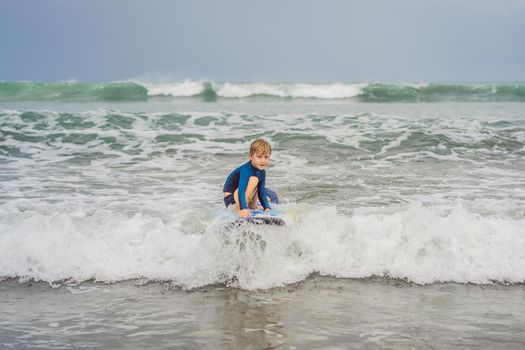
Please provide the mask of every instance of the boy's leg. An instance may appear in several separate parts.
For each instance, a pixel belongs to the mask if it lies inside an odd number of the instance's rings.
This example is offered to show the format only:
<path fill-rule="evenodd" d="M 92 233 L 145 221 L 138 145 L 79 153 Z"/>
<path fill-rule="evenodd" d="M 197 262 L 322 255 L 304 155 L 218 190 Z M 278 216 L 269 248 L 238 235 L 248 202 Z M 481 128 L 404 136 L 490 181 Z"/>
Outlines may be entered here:
<path fill-rule="evenodd" d="M 253 208 L 252 204 L 256 198 L 257 190 L 257 186 L 259 181 L 257 177 L 253 176 L 252 175 L 249 179 L 245 194 L 246 202 L 247 202 L 247 206 L 252 209 L 257 209 L 257 207 Z M 234 193 L 235 205 L 235 209 L 240 212 L 240 202 L 238 192 L 238 188 Z M 255 204 L 256 206 L 256 202 L 255 200 Z"/>
<path fill-rule="evenodd" d="M 247 204 L 250 209 L 254 209 L 255 210 L 259 209 L 257 205 L 258 192 L 257 189 L 257 187 L 252 195 L 251 199 Z"/>

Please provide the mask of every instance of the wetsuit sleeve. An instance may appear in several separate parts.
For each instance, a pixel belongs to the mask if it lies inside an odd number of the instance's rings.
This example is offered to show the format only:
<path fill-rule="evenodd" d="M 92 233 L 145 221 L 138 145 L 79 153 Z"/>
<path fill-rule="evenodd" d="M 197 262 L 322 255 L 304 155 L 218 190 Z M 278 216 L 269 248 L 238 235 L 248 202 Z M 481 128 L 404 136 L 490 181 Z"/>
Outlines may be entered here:
<path fill-rule="evenodd" d="M 240 203 L 239 204 L 241 210 L 247 208 L 246 199 L 246 190 L 250 175 L 248 170 L 247 167 L 242 167 L 240 170 L 239 182 L 238 187 L 238 194 Z"/>
<path fill-rule="evenodd" d="M 271 209 L 271 208 L 268 202 L 265 185 L 265 180 L 266 174 L 264 170 L 261 174 L 261 178 L 258 184 L 258 194 L 259 202 L 263 205 L 264 209 Z"/>

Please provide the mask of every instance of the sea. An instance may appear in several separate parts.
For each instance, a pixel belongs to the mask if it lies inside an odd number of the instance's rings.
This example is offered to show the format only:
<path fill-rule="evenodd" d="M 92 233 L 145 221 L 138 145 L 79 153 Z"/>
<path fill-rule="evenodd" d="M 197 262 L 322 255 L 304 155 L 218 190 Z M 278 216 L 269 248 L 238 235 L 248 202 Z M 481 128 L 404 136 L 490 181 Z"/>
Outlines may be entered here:
<path fill-rule="evenodd" d="M 494 82 L 478 83 L 243 83 L 188 80 L 175 82 L 128 81 L 97 83 L 70 82 L 0 82 L 0 349 L 484 349 L 525 348 L 525 83 Z M 265 138 L 273 147 L 265 184 L 279 194 L 279 202 L 271 208 L 285 219 L 286 226 L 262 226 L 225 230 L 226 219 L 235 214 L 224 208 L 222 186 L 229 172 L 247 161 L 250 143 L 257 138 Z"/>

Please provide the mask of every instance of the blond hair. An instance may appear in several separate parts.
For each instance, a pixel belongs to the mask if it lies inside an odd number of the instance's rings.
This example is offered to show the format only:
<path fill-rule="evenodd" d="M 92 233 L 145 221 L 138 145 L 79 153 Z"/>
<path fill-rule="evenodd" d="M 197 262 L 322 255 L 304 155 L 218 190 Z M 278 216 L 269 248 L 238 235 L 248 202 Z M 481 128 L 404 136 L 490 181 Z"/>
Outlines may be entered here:
<path fill-rule="evenodd" d="M 271 148 L 270 143 L 263 139 L 256 139 L 251 143 L 249 156 L 256 155 L 261 155 L 259 154 L 266 155 L 271 155 Z"/>

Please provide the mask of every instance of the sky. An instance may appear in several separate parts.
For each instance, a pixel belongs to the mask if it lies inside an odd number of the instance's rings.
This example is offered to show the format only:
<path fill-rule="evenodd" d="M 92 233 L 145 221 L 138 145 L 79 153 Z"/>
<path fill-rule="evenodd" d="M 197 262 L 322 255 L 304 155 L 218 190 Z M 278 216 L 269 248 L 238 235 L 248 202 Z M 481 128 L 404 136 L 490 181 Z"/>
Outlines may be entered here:
<path fill-rule="evenodd" d="M 166 82 L 189 79 L 222 82 L 294 82 L 317 83 L 379 81 L 386 82 L 438 82 L 525 81 L 525 1 L 517 0 L 296 0 L 191 0 L 186 1 L 150 0 L 0 0 L 0 81 L 36 81 L 51 82 L 73 80 L 92 82 L 139 80 Z"/>

